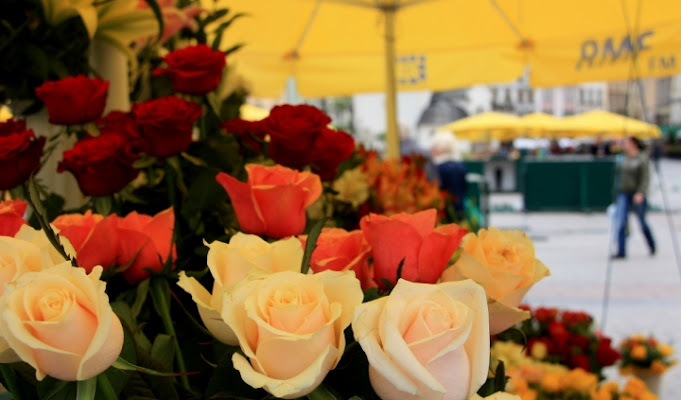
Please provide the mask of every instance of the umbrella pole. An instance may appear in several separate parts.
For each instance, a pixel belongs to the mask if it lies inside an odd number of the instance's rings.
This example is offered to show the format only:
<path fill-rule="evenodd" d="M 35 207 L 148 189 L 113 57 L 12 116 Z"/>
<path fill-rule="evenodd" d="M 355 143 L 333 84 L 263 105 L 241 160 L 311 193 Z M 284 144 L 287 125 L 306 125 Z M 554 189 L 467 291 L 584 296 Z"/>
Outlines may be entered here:
<path fill-rule="evenodd" d="M 385 65 L 386 87 L 385 91 L 386 103 L 386 125 L 387 129 L 386 136 L 386 146 L 385 159 L 399 159 L 400 155 L 397 119 L 396 78 L 395 69 L 395 35 L 394 26 L 395 16 L 397 9 L 393 7 L 384 7 L 385 27 Z"/>

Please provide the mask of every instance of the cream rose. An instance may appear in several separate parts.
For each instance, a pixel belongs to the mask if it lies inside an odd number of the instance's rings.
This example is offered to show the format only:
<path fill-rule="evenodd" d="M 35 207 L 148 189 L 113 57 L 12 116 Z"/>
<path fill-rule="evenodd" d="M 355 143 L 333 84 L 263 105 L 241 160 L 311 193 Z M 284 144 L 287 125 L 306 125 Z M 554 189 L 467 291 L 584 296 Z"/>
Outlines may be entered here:
<path fill-rule="evenodd" d="M 280 272 L 269 275 L 264 278 L 244 281 L 225 294 L 222 318 L 234 330 L 245 357 L 234 353 L 233 364 L 245 382 L 255 388 L 263 388 L 276 397 L 288 399 L 304 396 L 314 390 L 323 380 L 329 371 L 337 365 L 345 349 L 344 329 L 350 324 L 354 310 L 363 301 L 363 294 L 359 282 L 352 272 L 324 271 L 310 276 L 294 272 Z"/>
<path fill-rule="evenodd" d="M 0 236 L 0 297 L 4 292 L 5 285 L 14 281 L 24 274 L 30 272 L 36 272 L 52 267 L 56 264 L 66 261 L 52 246 L 43 232 L 34 229 L 27 225 L 23 225 L 14 237 Z M 0 336 L 0 362 L 13 362 L 19 360 L 15 353 L 10 349 L 8 343 Z M 68 241 L 63 238 L 64 244 L 68 245 Z"/>
<path fill-rule="evenodd" d="M 487 379 L 490 354 L 490 347 L 486 296 L 482 287 L 470 280 L 437 284 L 415 283 L 400 279 L 390 295 L 361 305 L 356 310 L 352 325 L 355 337 L 368 357 L 371 384 L 379 397 L 385 400 L 432 399 L 465 400 L 477 392 Z"/>
<path fill-rule="evenodd" d="M 36 379 L 41 380 L 47 375 L 65 381 L 85 380 L 97 375 L 112 365 L 119 356 L 123 343 L 123 330 L 119 320 L 112 310 L 105 292 L 106 283 L 100 280 L 102 268 L 98 266 L 88 276 L 82 268 L 74 268 L 68 261 L 40 272 L 28 272 L 6 286 L 4 295 L 0 299 L 0 333 L 20 358 L 36 369 Z"/>
<path fill-rule="evenodd" d="M 500 230 L 492 228 L 479 230 L 478 234 L 468 233 L 463 239 L 461 244 L 462 254 L 453 266 L 445 270 L 441 277 L 441 281 L 452 281 L 464 279 L 471 279 L 483 286 L 489 298 L 490 330 L 492 334 L 496 334 L 529 317 L 529 312 L 517 308 L 527 291 L 537 282 L 551 273 L 540 260 L 535 258 L 534 246 L 531 240 L 524 232 L 517 230 Z"/>
<path fill-rule="evenodd" d="M 207 265 L 215 281 L 211 294 L 194 278 L 188 277 L 184 272 L 180 272 L 179 286 L 192 296 L 197 305 L 202 321 L 217 340 L 230 345 L 237 345 L 238 341 L 231 328 L 224 323 L 221 316 L 223 305 L 223 290 L 230 287 L 244 279 L 248 274 L 256 272 L 267 273 L 286 271 L 300 271 L 303 255 L 303 248 L 299 240 L 293 237 L 272 243 L 268 243 L 256 235 L 237 233 L 231 238 L 229 243 L 215 241 L 208 245 Z"/>
<path fill-rule="evenodd" d="M 48 262 L 49 262 L 51 266 L 67 261 L 54 247 L 49 241 L 44 231 L 35 229 L 27 225 L 23 225 L 15 235 L 14 238 L 31 243 L 40 248 L 42 252 L 46 251 L 49 258 Z M 69 256 L 75 258 L 76 252 L 71 243 L 65 236 L 59 236 L 60 242 Z M 59 230 L 53 226 L 52 229 L 59 234 Z"/>

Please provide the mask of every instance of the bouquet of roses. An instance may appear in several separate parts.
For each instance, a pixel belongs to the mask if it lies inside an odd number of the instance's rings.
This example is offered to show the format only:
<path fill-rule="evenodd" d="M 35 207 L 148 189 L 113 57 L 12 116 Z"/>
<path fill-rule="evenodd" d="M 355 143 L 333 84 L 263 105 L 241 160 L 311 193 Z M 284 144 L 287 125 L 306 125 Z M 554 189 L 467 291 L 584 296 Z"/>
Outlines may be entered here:
<path fill-rule="evenodd" d="M 676 364 L 677 360 L 671 358 L 674 349 L 668 344 L 659 341 L 653 336 L 646 337 L 642 335 L 638 334 L 626 338 L 620 343 L 619 347 L 622 357 L 620 361 L 620 372 L 626 375 L 631 374 L 640 374 L 644 373 L 653 374 L 663 374 L 669 368 Z"/>

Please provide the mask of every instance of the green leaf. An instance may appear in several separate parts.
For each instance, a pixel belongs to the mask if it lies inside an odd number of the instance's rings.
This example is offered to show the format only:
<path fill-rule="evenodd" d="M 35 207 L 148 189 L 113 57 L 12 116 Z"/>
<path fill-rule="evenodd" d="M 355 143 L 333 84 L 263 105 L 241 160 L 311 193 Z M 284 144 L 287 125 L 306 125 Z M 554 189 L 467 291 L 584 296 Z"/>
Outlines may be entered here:
<path fill-rule="evenodd" d="M 326 219 L 322 219 L 315 224 L 310 231 L 307 238 L 304 254 L 301 266 L 301 271 L 303 274 L 307 274 L 309 270 L 311 257 L 313 252 L 316 247 L 316 243 L 319 236 L 326 221 Z"/>
<path fill-rule="evenodd" d="M 400 262 L 398 266 L 396 277 L 397 278 L 396 281 L 397 282 L 401 279 L 403 267 L 406 259 L 406 257 L 400 261 Z"/>
<path fill-rule="evenodd" d="M 113 200 L 112 196 L 102 196 L 100 197 L 93 197 L 93 201 L 96 212 L 104 216 L 110 215 L 113 209 Z"/>
<path fill-rule="evenodd" d="M 335 396 L 321 383 L 317 388 L 307 395 L 308 400 L 337 400 L 336 396 Z"/>
<path fill-rule="evenodd" d="M 245 13 L 237 13 L 227 20 L 219 25 L 215 32 L 215 38 L 212 45 L 213 50 L 218 50 L 220 47 L 223 35 L 225 30 L 237 19 L 242 17 L 246 15 Z"/>
<path fill-rule="evenodd" d="M 118 400 L 118 395 L 114 390 L 106 375 L 107 374 L 100 374 L 96 377 L 97 389 L 97 399 L 114 400 Z"/>
<path fill-rule="evenodd" d="M 363 302 L 368 302 L 379 298 L 380 294 L 377 287 L 372 287 L 365 290 L 364 291 L 364 297 Z"/>
<path fill-rule="evenodd" d="M 495 372 L 494 382 L 494 386 L 495 392 L 500 392 L 504 391 L 507 382 L 507 378 L 505 374 L 505 367 L 503 361 L 499 361 L 498 365 Z"/>
<path fill-rule="evenodd" d="M 174 357 L 174 350 L 172 338 L 171 336 L 164 334 L 158 334 L 153 343 L 151 351 L 151 356 L 163 364 L 167 371 L 172 370 L 173 361 Z"/>
<path fill-rule="evenodd" d="M 93 400 L 95 399 L 97 384 L 97 378 L 96 377 L 85 380 L 77 382 L 77 393 L 76 400 Z"/>
<path fill-rule="evenodd" d="M 139 283 L 136 289 L 136 295 L 135 300 L 131 308 L 132 316 L 135 320 L 137 318 L 146 299 L 148 294 L 149 288 L 150 279 L 146 279 Z"/>
<path fill-rule="evenodd" d="M 119 357 L 112 366 L 120 370 L 127 371 L 133 371 L 155 376 L 171 377 L 180 375 L 184 374 L 168 372 L 170 373 L 165 373 L 142 367 L 133 364 Z"/>

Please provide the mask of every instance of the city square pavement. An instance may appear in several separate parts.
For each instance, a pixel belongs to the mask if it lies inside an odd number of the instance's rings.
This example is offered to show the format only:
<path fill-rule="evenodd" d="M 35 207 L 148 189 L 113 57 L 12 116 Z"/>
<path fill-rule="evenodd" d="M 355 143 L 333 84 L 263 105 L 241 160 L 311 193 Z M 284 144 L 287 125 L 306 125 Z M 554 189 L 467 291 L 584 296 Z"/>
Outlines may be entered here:
<path fill-rule="evenodd" d="M 671 343 L 675 348 L 675 356 L 681 360 L 681 272 L 677 264 L 668 215 L 664 212 L 662 192 L 659 187 L 657 176 L 653 174 L 649 199 L 652 210 L 647 217 L 657 243 L 657 254 L 651 257 L 634 215 L 630 215 L 631 233 L 628 240 L 628 257 L 624 260 L 614 260 L 609 266 L 609 252 L 615 252 L 615 246 L 609 249 L 612 236 L 609 228 L 610 220 L 607 213 L 564 213 L 522 212 L 522 197 L 517 194 L 491 194 L 492 208 L 503 209 L 515 208 L 516 212 L 491 212 L 490 225 L 502 229 L 522 229 L 534 240 L 537 257 L 545 263 L 551 271 L 551 275 L 538 283 L 529 291 L 525 301 L 532 306 L 548 306 L 585 311 L 594 316 L 597 327 L 617 344 L 626 336 L 637 333 L 652 334 L 660 340 Z M 672 225 L 676 233 L 677 246 L 681 229 L 681 160 L 662 160 L 661 167 L 667 195 Z M 677 365 L 667 372 L 662 379 L 661 400 L 681 400 L 681 366 Z M 606 276 L 609 269 L 611 277 L 608 302 L 604 308 L 606 294 Z M 611 367 L 606 370 L 608 378 L 620 380 L 617 370 Z"/>

